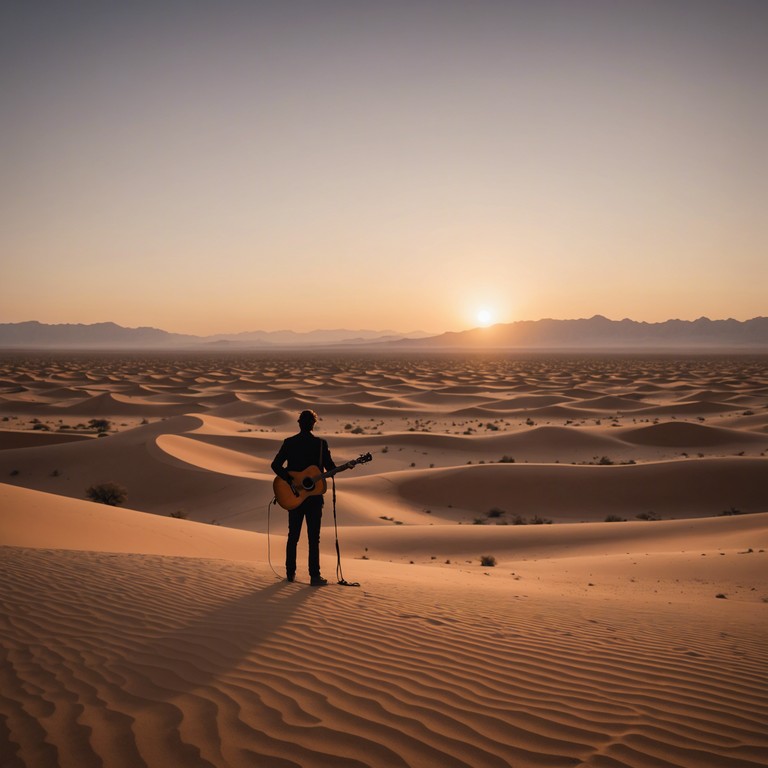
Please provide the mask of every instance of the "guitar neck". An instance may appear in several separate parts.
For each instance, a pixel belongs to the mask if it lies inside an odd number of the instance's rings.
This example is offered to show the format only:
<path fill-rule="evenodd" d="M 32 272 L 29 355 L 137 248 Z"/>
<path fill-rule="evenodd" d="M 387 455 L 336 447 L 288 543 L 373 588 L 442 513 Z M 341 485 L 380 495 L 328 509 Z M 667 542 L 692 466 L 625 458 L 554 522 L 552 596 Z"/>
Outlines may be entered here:
<path fill-rule="evenodd" d="M 343 471 L 351 468 L 355 466 L 357 462 L 355 461 L 350 461 L 331 470 L 329 470 L 321 474 L 319 477 L 324 478 L 332 477 L 336 474 Z"/>

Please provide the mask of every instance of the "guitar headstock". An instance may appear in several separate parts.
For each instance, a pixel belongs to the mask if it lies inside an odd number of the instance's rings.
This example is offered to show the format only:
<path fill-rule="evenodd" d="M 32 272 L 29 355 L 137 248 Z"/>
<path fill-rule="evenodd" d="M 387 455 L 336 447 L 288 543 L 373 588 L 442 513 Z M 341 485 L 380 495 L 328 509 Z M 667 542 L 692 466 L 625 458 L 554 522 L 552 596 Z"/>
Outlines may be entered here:
<path fill-rule="evenodd" d="M 357 459 L 353 461 L 353 464 L 361 464 L 366 463 L 371 461 L 373 457 L 370 452 L 365 454 L 361 454 Z"/>

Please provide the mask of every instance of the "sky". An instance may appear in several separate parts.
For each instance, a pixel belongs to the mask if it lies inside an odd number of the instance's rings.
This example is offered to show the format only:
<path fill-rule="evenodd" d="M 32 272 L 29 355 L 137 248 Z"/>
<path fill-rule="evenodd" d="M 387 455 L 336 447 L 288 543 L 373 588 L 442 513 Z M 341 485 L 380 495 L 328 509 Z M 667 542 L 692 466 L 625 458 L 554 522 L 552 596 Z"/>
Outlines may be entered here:
<path fill-rule="evenodd" d="M 650 321 L 701 317 L 746 319 L 768 313 L 768 3 L 763 0 L 401 0 L 162 1 L 4 0 L 0 5 L 0 322 L 91 323 L 105 321 L 197 334 L 279 329 L 360 328 L 438 332 L 518 320 L 603 316 Z"/>

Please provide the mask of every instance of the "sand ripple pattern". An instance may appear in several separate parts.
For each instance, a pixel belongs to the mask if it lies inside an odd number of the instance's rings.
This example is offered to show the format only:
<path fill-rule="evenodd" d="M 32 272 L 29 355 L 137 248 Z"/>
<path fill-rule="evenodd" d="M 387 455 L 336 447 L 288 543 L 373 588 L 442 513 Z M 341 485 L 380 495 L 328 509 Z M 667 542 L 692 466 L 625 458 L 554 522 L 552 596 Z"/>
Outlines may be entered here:
<path fill-rule="evenodd" d="M 623 610 L 619 604 L 528 599 L 514 592 L 483 592 L 450 601 L 440 588 L 419 591 L 394 580 L 374 589 L 312 588 L 278 581 L 261 565 L 217 560 L 5 547 L 0 550 L 0 630 L 3 640 L 0 693 L 0 764 L 4 766 L 118 766 L 236 766 L 366 768 L 444 766 L 471 768 L 590 766 L 604 768 L 663 766 L 743 768 L 768 765 L 768 651 L 764 642 L 765 618 L 732 630 L 694 612 L 681 624 L 679 607 Z"/>

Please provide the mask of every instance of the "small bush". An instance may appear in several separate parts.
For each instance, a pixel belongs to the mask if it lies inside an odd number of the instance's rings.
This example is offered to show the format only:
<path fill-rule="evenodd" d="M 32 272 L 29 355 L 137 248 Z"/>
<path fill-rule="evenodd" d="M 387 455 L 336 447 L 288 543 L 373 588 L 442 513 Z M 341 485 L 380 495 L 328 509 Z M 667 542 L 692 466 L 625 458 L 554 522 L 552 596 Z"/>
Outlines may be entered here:
<path fill-rule="evenodd" d="M 90 486 L 86 491 L 86 497 L 92 501 L 112 506 L 117 506 L 125 501 L 127 497 L 127 490 L 121 486 L 113 482 L 99 484 Z"/>
<path fill-rule="evenodd" d="M 488 515 L 489 518 L 498 518 L 506 514 L 506 511 L 498 507 L 494 507 L 489 510 Z"/>
<path fill-rule="evenodd" d="M 605 521 L 606 522 L 626 522 L 626 519 L 621 517 L 620 516 L 611 514 L 611 515 L 606 516 Z"/>
<path fill-rule="evenodd" d="M 515 463 L 515 459 L 512 457 L 507 455 L 503 455 L 499 460 L 499 463 Z"/>
<path fill-rule="evenodd" d="M 732 507 L 728 510 L 724 510 L 720 512 L 717 516 L 733 516 L 742 514 L 741 510 L 734 507 Z"/>
<path fill-rule="evenodd" d="M 480 557 L 480 562 L 482 566 L 487 567 L 495 567 L 497 563 L 496 557 L 489 555 L 484 555 Z"/>
<path fill-rule="evenodd" d="M 182 510 L 177 510 L 179 511 L 171 512 L 169 516 L 172 518 L 179 519 L 187 519 L 188 517 L 188 513 Z"/>
<path fill-rule="evenodd" d="M 105 433 L 111 429 L 111 422 L 107 419 L 89 419 L 88 426 L 92 429 L 96 429 L 100 433 Z"/>

